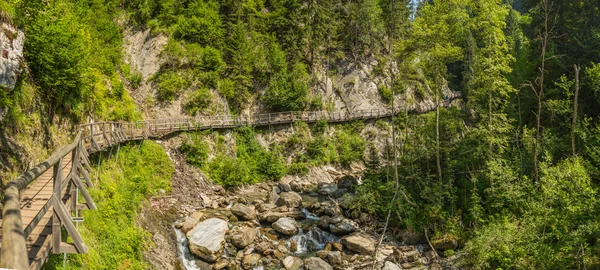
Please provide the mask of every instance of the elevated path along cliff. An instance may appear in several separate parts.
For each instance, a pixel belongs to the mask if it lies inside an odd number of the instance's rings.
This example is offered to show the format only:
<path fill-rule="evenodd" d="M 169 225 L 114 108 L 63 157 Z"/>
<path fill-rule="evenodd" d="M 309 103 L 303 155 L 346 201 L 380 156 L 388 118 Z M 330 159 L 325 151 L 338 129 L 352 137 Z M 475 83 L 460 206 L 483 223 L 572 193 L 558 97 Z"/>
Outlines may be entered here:
<path fill-rule="evenodd" d="M 395 112 L 383 110 L 366 110 L 334 112 L 316 111 L 271 113 L 248 116 L 203 116 L 188 118 L 157 119 L 134 122 L 99 122 L 80 125 L 79 130 L 72 143 L 56 151 L 46 160 L 8 183 L 4 190 L 4 196 L 1 225 L 0 267 L 12 269 L 40 269 L 47 260 L 50 253 L 87 253 L 88 248 L 83 241 L 76 228 L 75 223 L 83 221 L 78 214 L 83 209 L 97 210 L 87 189 L 93 186 L 90 176 L 92 172 L 88 158 L 91 153 L 102 151 L 125 142 L 148 139 L 158 139 L 175 132 L 212 129 L 224 129 L 248 126 L 263 126 L 289 124 L 297 121 L 310 122 L 326 121 L 331 123 L 391 117 Z M 425 113 L 436 109 L 435 105 L 431 104 L 427 106 L 413 107 L 407 111 L 415 113 Z M 455 92 L 440 103 L 440 106 L 450 106 L 451 101 L 461 97 L 461 93 Z M 71 237 L 69 241 L 63 241 L 63 231 Z"/>

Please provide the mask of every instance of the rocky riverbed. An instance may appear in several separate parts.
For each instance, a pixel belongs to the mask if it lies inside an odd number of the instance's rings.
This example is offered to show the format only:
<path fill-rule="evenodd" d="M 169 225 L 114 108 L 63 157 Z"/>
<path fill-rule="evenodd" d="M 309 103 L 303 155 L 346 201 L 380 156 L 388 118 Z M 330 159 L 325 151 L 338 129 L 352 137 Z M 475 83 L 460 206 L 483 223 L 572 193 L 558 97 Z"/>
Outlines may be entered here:
<path fill-rule="evenodd" d="M 348 175 L 318 183 L 300 183 L 293 179 L 276 183 L 263 183 L 231 191 L 227 191 L 219 187 L 216 192 L 217 196 L 206 203 L 205 207 L 192 211 L 173 225 L 177 235 L 179 255 L 183 266 L 189 270 L 196 269 L 303 269 L 307 270 L 320 269 L 440 269 L 447 264 L 447 259 L 440 258 L 424 244 L 407 245 L 390 236 L 377 248 L 378 236 L 370 231 L 369 218 L 363 216 L 357 219 L 351 218 L 347 204 L 354 186 L 359 184 L 360 180 Z"/>

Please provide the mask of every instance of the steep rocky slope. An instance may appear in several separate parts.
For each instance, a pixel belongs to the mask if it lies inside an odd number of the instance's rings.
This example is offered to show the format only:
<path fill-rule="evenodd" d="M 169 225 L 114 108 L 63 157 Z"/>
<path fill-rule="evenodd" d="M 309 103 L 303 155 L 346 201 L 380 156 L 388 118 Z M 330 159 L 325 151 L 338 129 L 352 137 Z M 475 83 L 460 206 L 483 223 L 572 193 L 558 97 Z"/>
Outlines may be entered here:
<path fill-rule="evenodd" d="M 342 61 L 333 64 L 338 68 L 336 73 L 326 72 L 324 65 L 314 70 L 314 80 L 319 82 L 309 89 L 311 96 L 320 98 L 325 110 L 334 111 L 352 111 L 390 108 L 389 104 L 382 98 L 378 86 L 383 85 L 390 85 L 391 78 L 387 75 L 376 74 L 374 69 L 379 68 L 376 59 L 357 63 Z M 150 30 L 144 30 L 131 28 L 126 30 L 124 34 L 124 50 L 126 54 L 125 59 L 131 65 L 132 71 L 139 73 L 143 79 L 139 87 L 129 89 L 130 93 L 143 111 L 146 118 L 174 117 L 187 116 L 184 111 L 184 105 L 188 97 L 184 94 L 177 96 L 172 102 L 158 102 L 156 96 L 156 84 L 152 82 L 152 78 L 160 69 L 165 57 L 162 53 L 168 41 L 168 37 L 162 34 L 152 34 Z M 407 87 L 405 94 L 399 94 L 395 96 L 396 109 L 402 110 L 407 102 L 411 108 L 425 107 L 433 105 L 432 97 L 417 98 L 414 87 Z M 230 113 L 229 106 L 225 98 L 211 88 L 212 102 L 210 108 L 199 113 L 204 114 L 221 115 Z M 259 99 L 260 89 L 246 102 L 247 108 L 240 113 L 248 115 L 266 112 L 265 106 Z M 452 91 L 446 87 L 442 91 L 442 95 L 449 95 Z M 183 92 L 191 92 L 190 88 Z M 393 62 L 386 64 L 394 66 Z"/>

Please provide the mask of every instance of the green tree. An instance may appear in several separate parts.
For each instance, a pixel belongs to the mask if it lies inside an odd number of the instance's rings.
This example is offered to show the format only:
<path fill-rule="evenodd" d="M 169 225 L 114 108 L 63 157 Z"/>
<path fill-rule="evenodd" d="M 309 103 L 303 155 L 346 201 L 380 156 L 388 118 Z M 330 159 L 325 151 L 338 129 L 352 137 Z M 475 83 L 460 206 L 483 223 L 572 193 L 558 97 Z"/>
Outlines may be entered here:
<path fill-rule="evenodd" d="M 26 29 L 27 41 L 25 45 L 25 56 L 32 74 L 41 88 L 41 93 L 52 109 L 60 109 L 64 112 L 69 112 L 79 106 L 86 88 L 85 79 L 82 75 L 85 69 L 85 60 L 89 53 L 86 48 L 84 35 L 79 29 L 83 28 L 66 3 L 59 2 L 53 8 L 46 8 L 37 5 L 27 8 L 29 14 L 36 14 L 26 20 Z"/>

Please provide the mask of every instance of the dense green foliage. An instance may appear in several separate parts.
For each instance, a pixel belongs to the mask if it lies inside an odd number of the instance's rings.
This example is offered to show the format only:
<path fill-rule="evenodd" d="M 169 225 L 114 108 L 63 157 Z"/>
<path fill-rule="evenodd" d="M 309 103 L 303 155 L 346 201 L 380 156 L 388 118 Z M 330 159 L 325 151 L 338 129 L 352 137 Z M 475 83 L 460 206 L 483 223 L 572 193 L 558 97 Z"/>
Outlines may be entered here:
<path fill-rule="evenodd" d="M 68 257 L 67 269 L 79 268 L 94 269 L 147 269 L 148 266 L 141 256 L 151 240 L 147 232 L 136 225 L 135 220 L 138 212 L 149 196 L 158 194 L 159 190 L 171 191 L 171 177 L 174 171 L 174 167 L 160 144 L 144 140 L 140 145 L 129 145 L 121 147 L 117 158 L 116 149 L 111 158 L 101 160 L 101 165 L 98 169 L 98 178 L 95 182 L 95 188 L 89 190 L 92 197 L 98 208 L 98 211 L 84 211 L 83 216 L 86 221 L 79 226 L 79 231 L 89 248 L 89 254 Z M 57 256 L 53 261 L 56 265 L 50 264 L 45 267 L 54 268 L 62 266 L 61 256 Z"/>
<path fill-rule="evenodd" d="M 372 166 L 356 196 L 351 201 L 350 208 L 375 214 L 383 218 L 391 208 L 393 226 L 420 231 L 426 230 L 434 240 L 450 235 L 459 239 L 459 248 L 465 248 L 460 266 L 471 269 L 552 269 L 597 268 L 600 264 L 600 225 L 595 217 L 600 211 L 597 194 L 600 181 L 598 168 L 598 98 L 600 47 L 599 1 L 528 0 L 522 1 L 492 1 L 451 0 L 446 1 L 426 1 L 418 7 L 414 20 L 406 20 L 410 27 L 404 37 L 394 40 L 396 52 L 393 56 L 399 63 L 398 82 L 439 98 L 445 85 L 462 90 L 466 97 L 465 110 L 445 109 L 427 114 L 398 117 L 397 123 L 400 194 L 396 202 L 389 204 L 395 192 L 394 172 L 391 168 Z M 574 63 L 580 66 L 578 107 L 574 105 L 576 88 Z M 380 87 L 380 93 L 385 97 L 387 88 Z"/>
<path fill-rule="evenodd" d="M 326 164 L 338 164 L 347 166 L 356 161 L 362 161 L 366 143 L 359 133 L 365 127 L 361 122 L 337 126 L 331 137 L 326 135 L 327 123 L 317 123 L 310 129 L 306 123 L 297 122 L 293 124 L 296 131 L 282 146 L 273 141 L 267 148 L 260 144 L 258 140 L 259 133 L 249 128 L 242 128 L 234 131 L 235 149 L 229 149 L 224 137 L 218 133 L 189 133 L 179 149 L 184 154 L 188 163 L 204 170 L 213 181 L 225 186 L 233 186 L 256 183 L 269 180 L 276 181 L 286 174 L 304 174 L 308 172 L 310 166 L 316 166 Z M 289 155 L 293 157 L 292 162 L 288 165 L 284 157 Z M 215 154 L 209 161 L 209 153 Z"/>
<path fill-rule="evenodd" d="M 272 145 L 268 150 L 261 146 L 256 137 L 257 134 L 250 128 L 243 128 L 235 131 L 235 156 L 228 154 L 228 150 L 225 144 L 224 137 L 216 133 L 209 134 L 205 133 L 192 133 L 187 135 L 188 140 L 183 143 L 179 150 L 184 153 L 188 162 L 196 167 L 204 169 L 213 181 L 224 186 L 237 186 L 243 184 L 250 184 L 268 180 L 279 180 L 286 172 L 287 168 L 284 163 L 282 153 L 278 150 L 276 145 Z M 213 146 L 211 150 L 208 145 L 208 137 L 216 138 Z M 215 154 L 214 158 L 208 160 L 208 154 L 209 149 Z"/>
<path fill-rule="evenodd" d="M 326 131 L 328 126 L 326 122 L 315 123 L 310 129 L 305 123 L 299 122 L 295 124 L 296 133 L 286 142 L 289 152 L 302 151 L 306 153 L 297 153 L 291 166 L 300 174 L 307 171 L 303 166 L 316 166 L 326 164 L 339 164 L 343 166 L 348 166 L 353 162 L 358 161 L 362 161 L 366 145 L 365 140 L 359 135 L 364 127 L 363 122 L 356 122 L 345 125 L 339 125 L 334 127 L 334 131 L 332 135 L 328 135 Z"/>
<path fill-rule="evenodd" d="M 38 86 L 37 91 L 41 98 L 42 105 L 51 112 L 55 112 L 78 119 L 83 119 L 88 116 L 97 116 L 104 120 L 119 119 L 131 120 L 139 117 L 131 98 L 125 90 L 124 85 L 117 71 L 121 64 L 121 47 L 122 41 L 121 30 L 114 21 L 118 12 L 118 3 L 92 0 L 88 1 L 55 1 L 51 4 L 33 0 L 17 1 L 10 5 L 15 11 L 13 21 L 25 31 L 26 40 L 24 53 L 34 84 Z"/>

